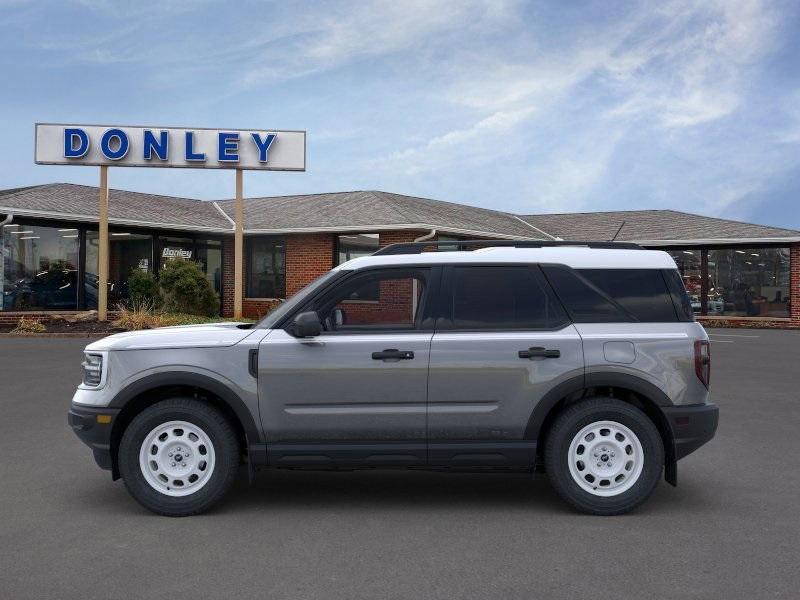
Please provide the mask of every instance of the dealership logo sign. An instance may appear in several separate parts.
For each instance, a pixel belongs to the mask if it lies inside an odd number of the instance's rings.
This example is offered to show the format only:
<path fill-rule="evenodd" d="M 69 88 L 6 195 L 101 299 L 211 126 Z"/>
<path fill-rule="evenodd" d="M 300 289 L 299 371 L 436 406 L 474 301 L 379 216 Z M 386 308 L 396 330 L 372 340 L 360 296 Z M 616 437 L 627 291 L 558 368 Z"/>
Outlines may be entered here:
<path fill-rule="evenodd" d="M 225 168 L 305 171 L 305 131 L 229 130 L 207 129 L 49 124 L 36 124 L 36 142 L 35 159 L 37 164 L 53 164 L 203 168 Z"/>
<path fill-rule="evenodd" d="M 190 260 L 192 256 L 192 252 L 193 251 L 181 248 L 177 248 L 165 247 L 162 252 L 162 258 L 178 258 L 186 260 Z"/>

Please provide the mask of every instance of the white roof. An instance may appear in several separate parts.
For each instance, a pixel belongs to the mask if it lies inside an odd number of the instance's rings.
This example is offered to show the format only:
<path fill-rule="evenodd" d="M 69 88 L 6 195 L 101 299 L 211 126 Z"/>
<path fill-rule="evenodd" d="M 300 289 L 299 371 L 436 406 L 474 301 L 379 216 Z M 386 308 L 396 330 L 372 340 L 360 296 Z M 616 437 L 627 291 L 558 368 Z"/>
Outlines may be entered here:
<path fill-rule="evenodd" d="M 436 252 L 425 252 L 418 254 L 405 254 L 370 256 L 355 258 L 335 268 L 339 270 L 352 270 L 375 266 L 400 266 L 406 264 L 469 264 L 492 263 L 539 263 L 560 264 L 579 269 L 677 269 L 676 264 L 667 252 L 652 250 L 592 248 L 578 246 L 556 246 L 536 248 L 491 247 L 470 251 Z"/>

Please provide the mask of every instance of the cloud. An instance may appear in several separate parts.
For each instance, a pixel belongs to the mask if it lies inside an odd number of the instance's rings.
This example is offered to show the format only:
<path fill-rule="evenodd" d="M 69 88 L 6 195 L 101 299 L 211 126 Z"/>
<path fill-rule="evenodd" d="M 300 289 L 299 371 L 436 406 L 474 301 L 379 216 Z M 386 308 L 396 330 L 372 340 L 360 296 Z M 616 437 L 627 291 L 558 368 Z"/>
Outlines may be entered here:
<path fill-rule="evenodd" d="M 528 119 L 534 112 L 533 107 L 509 111 L 499 111 L 481 120 L 468 128 L 450 131 L 442 135 L 432 138 L 420 146 L 408 148 L 394 153 L 387 158 L 374 162 L 372 166 L 391 165 L 409 175 L 441 169 L 457 161 L 461 167 L 487 160 L 495 160 L 502 151 L 498 146 L 498 137 L 510 131 Z"/>
<path fill-rule="evenodd" d="M 412 52 L 423 44 L 428 45 L 440 35 L 444 41 L 458 41 L 465 33 L 479 27 L 496 26 L 510 21 L 519 2 L 510 0 L 407 0 L 400 2 L 380 0 L 358 2 L 357 8 L 350 3 L 327 5 L 322 9 L 309 11 L 296 21 L 292 32 L 285 34 L 277 45 L 273 39 L 251 44 L 264 50 L 264 56 L 244 71 L 239 80 L 245 88 L 330 70 L 364 58 Z"/>

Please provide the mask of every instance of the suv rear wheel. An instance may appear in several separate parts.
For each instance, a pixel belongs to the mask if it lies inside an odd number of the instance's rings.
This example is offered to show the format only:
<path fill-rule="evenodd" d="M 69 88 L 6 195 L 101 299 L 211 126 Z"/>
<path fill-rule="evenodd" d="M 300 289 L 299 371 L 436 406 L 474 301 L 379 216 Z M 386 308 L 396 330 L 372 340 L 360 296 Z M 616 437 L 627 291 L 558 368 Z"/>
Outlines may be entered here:
<path fill-rule="evenodd" d="M 656 427 L 644 413 L 634 406 L 613 398 L 598 397 L 583 400 L 564 409 L 556 418 L 548 434 L 545 450 L 545 463 L 549 478 L 557 491 L 569 504 L 583 512 L 600 515 L 610 515 L 628 512 L 643 502 L 652 494 L 661 476 L 664 459 L 663 443 Z"/>
<path fill-rule="evenodd" d="M 119 468 L 127 489 L 138 502 L 155 513 L 170 516 L 185 516 L 203 512 L 220 500 L 235 480 L 239 462 L 239 449 L 236 434 L 224 415 L 205 402 L 190 398 L 172 398 L 157 403 L 138 414 L 125 430 L 119 448 Z"/>

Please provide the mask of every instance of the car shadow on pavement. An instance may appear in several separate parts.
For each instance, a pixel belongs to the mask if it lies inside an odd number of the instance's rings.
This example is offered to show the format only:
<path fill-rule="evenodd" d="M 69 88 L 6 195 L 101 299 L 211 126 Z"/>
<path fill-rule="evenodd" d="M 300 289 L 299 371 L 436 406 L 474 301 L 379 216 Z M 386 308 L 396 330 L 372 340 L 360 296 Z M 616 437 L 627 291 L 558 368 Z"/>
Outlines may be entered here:
<path fill-rule="evenodd" d="M 267 510 L 282 511 L 344 509 L 427 510 L 447 509 L 453 511 L 479 508 L 504 510 L 522 509 L 544 514 L 585 516 L 577 513 L 558 497 L 544 474 L 492 473 L 445 473 L 396 470 L 370 470 L 337 472 L 315 471 L 261 471 L 250 484 L 243 469 L 233 488 L 222 502 L 208 514 L 232 515 Z M 636 510 L 636 514 L 672 513 L 676 510 L 705 512 L 715 510 L 713 498 L 704 493 L 704 486 L 685 482 L 677 490 L 662 481 L 650 499 Z M 148 514 L 127 493 L 122 482 L 110 485 L 107 480 L 97 487 L 87 486 L 84 494 L 73 489 L 71 494 L 79 494 L 80 505 L 93 504 L 93 510 L 105 513 Z"/>

